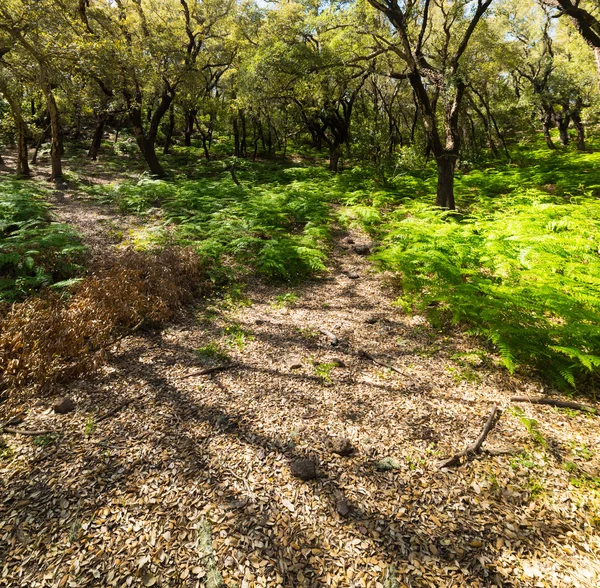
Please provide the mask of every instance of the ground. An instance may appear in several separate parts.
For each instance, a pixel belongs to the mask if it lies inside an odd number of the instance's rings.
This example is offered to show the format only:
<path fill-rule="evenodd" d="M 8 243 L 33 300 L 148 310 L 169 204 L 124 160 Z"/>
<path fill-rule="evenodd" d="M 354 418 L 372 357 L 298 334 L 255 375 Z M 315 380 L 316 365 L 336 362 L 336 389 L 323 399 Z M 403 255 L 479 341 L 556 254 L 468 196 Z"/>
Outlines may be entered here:
<path fill-rule="evenodd" d="M 0 473 L 0 586 L 221 586 L 365 586 L 597 586 L 600 582 L 599 418 L 585 413 L 525 404 L 516 409 L 510 396 L 537 396 L 544 390 L 536 378 L 509 376 L 480 344 L 456 327 L 438 333 L 423 317 L 408 315 L 394 305 L 394 278 L 375 271 L 367 257 L 354 252 L 354 245 L 367 243 L 366 235 L 338 228 L 327 274 L 294 287 L 253 280 L 244 288 L 234 288 L 220 296 L 201 301 L 165 329 L 139 331 L 116 344 L 99 374 L 65 386 L 56 397 L 34 399 L 27 407 L 27 429 L 48 429 L 58 434 L 34 437 L 4 435 Z M 56 192 L 55 215 L 81 229 L 99 264 L 138 222 L 67 188 Z M 456 468 L 440 469 L 437 462 L 464 448 L 478 436 L 494 403 L 503 411 L 483 447 L 507 450 L 501 456 L 483 452 Z M 318 477 L 307 482 L 293 476 L 289 465 L 301 457 L 316 462 Z M 58 416 L 51 408 L 59 397 L 73 398 L 76 411 Z M 355 450 L 349 457 L 332 452 L 332 443 L 346 438 Z M 224 369 L 202 374 L 210 366 Z M 325 330 L 339 339 L 335 346 Z"/>

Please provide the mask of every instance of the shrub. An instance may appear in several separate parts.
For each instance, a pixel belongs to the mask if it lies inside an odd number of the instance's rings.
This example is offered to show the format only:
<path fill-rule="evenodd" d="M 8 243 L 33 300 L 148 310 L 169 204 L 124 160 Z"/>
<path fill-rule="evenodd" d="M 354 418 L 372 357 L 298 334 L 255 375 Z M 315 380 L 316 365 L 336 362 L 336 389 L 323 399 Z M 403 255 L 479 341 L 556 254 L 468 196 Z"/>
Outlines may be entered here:
<path fill-rule="evenodd" d="M 160 251 L 144 253 L 129 251 L 119 257 L 111 268 L 101 270 L 83 280 L 73 288 L 69 297 L 51 293 L 15 304 L 0 322 L 0 391 L 14 393 L 28 385 L 42 392 L 58 383 L 94 370 L 101 362 L 105 351 L 116 339 L 119 334 L 142 324 L 155 326 L 171 319 L 206 283 L 204 268 L 193 250 L 171 247 Z"/>
<path fill-rule="evenodd" d="M 4 180 L 0 184 L 0 301 L 11 302 L 22 298 L 43 286 L 59 283 L 73 277 L 80 271 L 85 249 L 75 231 L 66 225 L 52 222 L 49 212 L 49 206 L 43 201 L 41 191 L 35 189 L 30 183 Z"/>

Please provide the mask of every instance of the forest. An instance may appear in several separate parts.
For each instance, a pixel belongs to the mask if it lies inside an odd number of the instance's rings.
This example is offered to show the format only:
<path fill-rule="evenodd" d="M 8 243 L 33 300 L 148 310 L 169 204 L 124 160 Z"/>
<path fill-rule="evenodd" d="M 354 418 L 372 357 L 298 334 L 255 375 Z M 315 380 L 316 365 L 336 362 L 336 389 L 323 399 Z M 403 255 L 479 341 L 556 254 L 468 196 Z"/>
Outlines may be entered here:
<path fill-rule="evenodd" d="M 600 287 L 600 4 L 593 0 L 1 0 L 0 19 L 0 587 L 162 586 L 167 587 L 597 587 L 600 583 Z"/>

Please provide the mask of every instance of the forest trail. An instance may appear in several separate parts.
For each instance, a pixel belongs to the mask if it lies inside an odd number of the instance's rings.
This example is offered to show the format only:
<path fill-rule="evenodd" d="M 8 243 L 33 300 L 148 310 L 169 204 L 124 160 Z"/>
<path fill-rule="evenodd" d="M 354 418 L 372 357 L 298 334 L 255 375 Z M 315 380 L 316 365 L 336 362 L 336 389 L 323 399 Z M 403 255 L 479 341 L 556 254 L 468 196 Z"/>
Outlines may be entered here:
<path fill-rule="evenodd" d="M 459 331 L 439 333 L 421 316 L 409 316 L 393 304 L 395 297 L 389 277 L 376 272 L 368 258 L 354 249 L 367 243 L 363 233 L 336 231 L 327 274 L 297 286 L 274 286 L 257 281 L 200 303 L 162 331 L 141 331 L 117 343 L 99 375 L 66 385 L 61 395 L 73 398 L 77 410 L 62 417 L 51 412 L 52 399 L 42 398 L 30 407 L 27 426 L 61 432 L 58 442 L 14 437 L 15 461 L 2 473 L 0 517 L 0 585 L 15 586 L 291 586 L 597 586 L 600 580 L 598 525 L 592 496 L 570 484 L 565 461 L 597 476 L 598 456 L 580 457 L 600 443 L 595 417 L 538 406 L 523 406 L 529 424 L 543 435 L 544 444 L 536 443 L 522 420 L 508 408 L 511 395 L 539 395 L 539 382 L 509 376 L 474 341 Z M 99 260 L 136 222 L 66 191 L 54 206 L 56 217 L 79 228 Z M 481 456 L 454 470 L 438 470 L 436 463 L 476 439 L 494 402 L 505 412 L 485 443 L 488 447 L 526 450 L 524 455 Z M 317 464 L 318 478 L 305 482 L 292 475 L 290 462 L 307 457 Z M 331 449 L 341 438 L 355 448 L 351 456 L 342 456 Z M 556 440 L 557 433 L 574 441 L 569 446 Z M 129 401 L 105 420 L 94 420 Z M 203 375 L 198 372 L 213 366 L 224 369 Z M 375 364 L 363 351 L 394 369 Z M 326 331 L 339 339 L 334 346 Z"/>

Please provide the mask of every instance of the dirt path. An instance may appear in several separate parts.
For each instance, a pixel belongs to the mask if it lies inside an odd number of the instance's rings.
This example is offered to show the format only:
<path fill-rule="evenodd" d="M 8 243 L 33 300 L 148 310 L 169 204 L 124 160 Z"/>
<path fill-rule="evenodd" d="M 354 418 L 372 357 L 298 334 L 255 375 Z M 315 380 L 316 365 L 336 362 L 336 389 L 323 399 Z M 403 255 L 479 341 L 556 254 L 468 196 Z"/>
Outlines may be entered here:
<path fill-rule="evenodd" d="M 523 406 L 526 417 L 535 418 L 547 445 L 535 444 L 522 419 L 507 410 L 488 439 L 487 446 L 526 449 L 524 456 L 485 456 L 453 471 L 439 470 L 435 464 L 477 437 L 493 402 L 507 409 L 512 394 L 539 394 L 539 383 L 507 376 L 486 353 L 458 331 L 438 333 L 420 316 L 408 316 L 392 304 L 395 296 L 382 275 L 374 273 L 369 260 L 353 251 L 353 242 L 364 243 L 364 235 L 338 233 L 328 275 L 292 289 L 256 283 L 223 299 L 207 301 L 162 332 L 145 332 L 122 341 L 99 376 L 70 384 L 63 392 L 76 401 L 76 412 L 60 417 L 48 409 L 54 399 L 43 399 L 31 408 L 27 426 L 60 430 L 60 440 L 11 437 L 0 471 L 0 586 L 218 586 L 219 575 L 227 586 L 251 587 L 356 586 L 597 586 L 600 581 L 599 502 L 590 480 L 598 473 L 599 422 L 593 417 L 543 407 Z M 66 202 L 57 206 L 58 217 L 81 228 L 98 253 L 111 241 L 97 228 L 121 221 L 94 204 Z M 292 476 L 289 463 L 306 456 L 318 464 L 318 479 L 306 482 Z M 331 440 L 346 438 L 356 451 L 346 458 L 332 451 Z M 95 426 L 93 419 L 130 398 L 134 402 Z M 361 350 L 395 366 L 400 373 L 372 363 Z M 228 369 L 206 375 L 196 373 L 210 365 L 229 365 Z M 330 331 L 340 340 L 336 346 L 319 329 Z"/>

